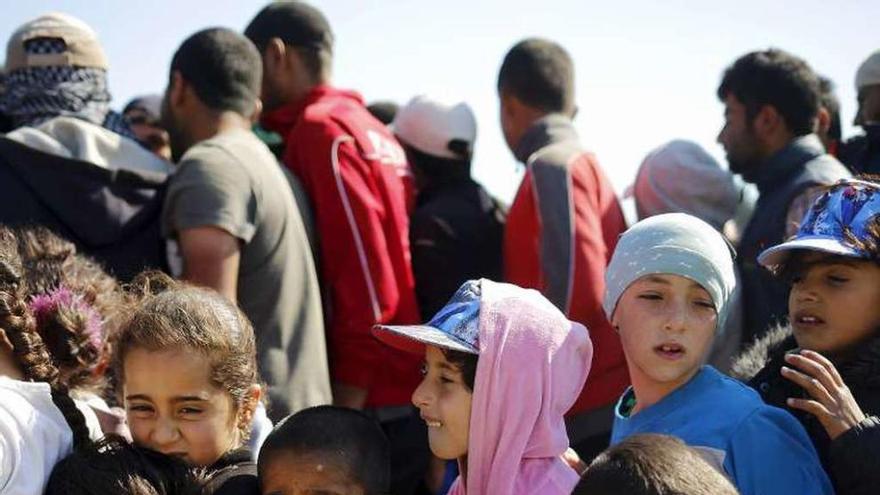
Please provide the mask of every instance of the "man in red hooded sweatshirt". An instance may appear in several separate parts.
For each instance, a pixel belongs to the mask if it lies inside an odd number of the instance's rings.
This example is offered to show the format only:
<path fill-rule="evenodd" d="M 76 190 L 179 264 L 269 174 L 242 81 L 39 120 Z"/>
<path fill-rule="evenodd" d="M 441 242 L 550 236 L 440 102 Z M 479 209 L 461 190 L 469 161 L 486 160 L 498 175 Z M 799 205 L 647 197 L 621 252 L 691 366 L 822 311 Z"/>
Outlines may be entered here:
<path fill-rule="evenodd" d="M 538 289 L 569 318 L 587 326 L 595 349 L 591 371 L 580 397 L 569 413 L 567 420 L 570 443 L 587 462 L 608 445 L 613 417 L 613 405 L 630 381 L 619 338 L 603 314 L 604 273 L 619 236 L 627 228 L 615 193 L 594 155 L 582 147 L 572 122 L 576 110 L 574 100 L 574 70 L 571 58 L 562 47 L 551 41 L 533 38 L 521 41 L 508 52 L 499 71 L 498 84 L 501 126 L 506 142 L 516 158 L 526 166 L 526 172 L 509 212 L 504 244 L 504 269 L 506 281 L 525 287 Z"/>
<path fill-rule="evenodd" d="M 374 324 L 410 324 L 420 322 L 411 267 L 408 234 L 408 208 L 412 195 L 411 178 L 405 152 L 384 125 L 369 114 L 359 94 L 330 86 L 334 34 L 322 13 L 304 2 L 274 2 L 259 12 L 244 32 L 262 54 L 264 71 L 261 96 L 265 108 L 260 124 L 282 136 L 286 144 L 282 162 L 301 180 L 314 209 L 324 303 L 334 400 L 337 405 L 373 411 L 395 444 L 389 425 L 408 425 L 411 412 L 410 396 L 420 380 L 420 359 L 385 347 L 370 335 Z"/>

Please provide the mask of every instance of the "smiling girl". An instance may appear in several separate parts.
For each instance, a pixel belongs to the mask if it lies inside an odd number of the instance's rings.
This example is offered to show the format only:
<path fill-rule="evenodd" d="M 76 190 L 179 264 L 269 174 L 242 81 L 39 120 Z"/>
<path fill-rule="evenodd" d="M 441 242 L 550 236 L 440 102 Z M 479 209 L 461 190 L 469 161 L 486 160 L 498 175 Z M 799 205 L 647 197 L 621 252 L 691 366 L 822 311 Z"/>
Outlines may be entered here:
<path fill-rule="evenodd" d="M 204 467 L 217 476 L 222 472 L 226 482 L 216 493 L 259 493 L 251 454 L 245 447 L 254 411 L 261 395 L 261 388 L 258 384 L 254 334 L 251 325 L 240 311 L 216 293 L 199 288 L 175 284 L 169 280 L 160 280 L 159 284 L 170 286 L 159 294 L 146 297 L 136 308 L 123 326 L 116 342 L 116 366 L 128 422 L 134 442 L 141 446 L 182 459 L 192 466 Z M 230 470 L 240 474 L 229 478 Z"/>
<path fill-rule="evenodd" d="M 790 282 L 789 311 L 790 325 L 778 329 L 754 345 L 735 365 L 734 370 L 761 394 L 767 403 L 788 409 L 803 423 L 832 478 L 837 494 L 876 494 L 880 479 L 880 384 L 877 377 L 880 370 L 880 186 L 872 180 L 844 180 L 828 189 L 811 207 L 794 238 L 761 254 L 759 262 Z"/>
<path fill-rule="evenodd" d="M 568 495 L 578 482 L 578 474 L 561 458 L 569 445 L 563 416 L 578 397 L 590 368 L 592 346 L 584 327 L 568 320 L 538 292 L 484 280 L 466 282 L 428 324 L 420 326 L 375 327 L 374 334 L 389 345 L 425 356 L 424 377 L 412 398 L 428 428 L 431 451 L 441 459 L 457 460 L 461 474 L 449 492 L 454 495 L 477 494 L 509 495 L 530 494 Z"/>
<path fill-rule="evenodd" d="M 620 336 L 632 383 L 616 405 L 612 445 L 638 433 L 660 433 L 676 436 L 699 451 L 720 471 L 728 476 L 742 494 L 832 494 L 829 481 L 804 430 L 792 416 L 783 410 L 765 405 L 754 391 L 704 364 L 718 328 L 724 327 L 728 301 L 735 284 L 731 249 L 718 232 L 704 222 L 686 214 L 664 214 L 640 221 L 621 236 L 606 275 L 605 312 Z"/>

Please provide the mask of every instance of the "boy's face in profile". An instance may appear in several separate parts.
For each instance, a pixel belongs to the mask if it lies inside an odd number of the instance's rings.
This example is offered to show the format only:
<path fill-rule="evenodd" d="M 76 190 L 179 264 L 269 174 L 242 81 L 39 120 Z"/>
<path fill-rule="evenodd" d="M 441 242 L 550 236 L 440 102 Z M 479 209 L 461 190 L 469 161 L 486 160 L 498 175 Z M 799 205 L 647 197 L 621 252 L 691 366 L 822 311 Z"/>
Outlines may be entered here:
<path fill-rule="evenodd" d="M 260 479 L 261 491 L 262 495 L 366 495 L 363 487 L 357 481 L 352 479 L 349 470 L 341 461 L 330 456 L 300 454 L 293 452 L 274 452 L 270 460 L 260 470 Z"/>
<path fill-rule="evenodd" d="M 797 343 L 802 348 L 832 355 L 848 351 L 872 336 L 880 326 L 880 266 L 872 262 L 847 257 L 830 255 L 814 251 L 795 255 L 789 275 L 792 285 L 789 300 L 789 317 Z"/>
<path fill-rule="evenodd" d="M 642 277 L 631 284 L 622 294 L 611 321 L 618 329 L 636 394 L 646 394 L 661 398 L 690 380 L 702 365 L 714 338 L 717 316 L 713 300 L 707 291 L 697 283 L 682 276 L 670 274 L 655 274 Z"/>

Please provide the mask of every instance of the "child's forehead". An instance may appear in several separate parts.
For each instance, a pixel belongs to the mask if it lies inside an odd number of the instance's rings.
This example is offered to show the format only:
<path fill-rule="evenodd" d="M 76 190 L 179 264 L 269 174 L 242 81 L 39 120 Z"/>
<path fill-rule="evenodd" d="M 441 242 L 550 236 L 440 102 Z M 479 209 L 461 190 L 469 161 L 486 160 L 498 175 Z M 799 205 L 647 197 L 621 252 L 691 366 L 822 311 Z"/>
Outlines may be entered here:
<path fill-rule="evenodd" d="M 701 284 L 690 278 L 679 274 L 669 273 L 650 273 L 642 276 L 635 280 L 631 286 L 638 284 L 650 284 L 670 287 L 671 288 L 693 289 L 706 290 Z"/>
<path fill-rule="evenodd" d="M 344 454 L 325 451 L 303 451 L 288 449 L 267 452 L 265 459 L 261 454 L 259 469 L 261 479 L 265 480 L 264 485 L 282 485 L 297 484 L 298 488 L 306 492 L 315 491 L 344 494 L 352 493 L 352 488 L 361 486 L 354 474 L 357 470 L 351 464 L 354 460 L 347 458 Z"/>
<path fill-rule="evenodd" d="M 790 262 L 793 268 L 808 269 L 816 267 L 832 265 L 848 265 L 857 267 L 866 264 L 871 263 L 869 260 L 818 251 L 806 250 L 801 250 L 793 254 Z"/>

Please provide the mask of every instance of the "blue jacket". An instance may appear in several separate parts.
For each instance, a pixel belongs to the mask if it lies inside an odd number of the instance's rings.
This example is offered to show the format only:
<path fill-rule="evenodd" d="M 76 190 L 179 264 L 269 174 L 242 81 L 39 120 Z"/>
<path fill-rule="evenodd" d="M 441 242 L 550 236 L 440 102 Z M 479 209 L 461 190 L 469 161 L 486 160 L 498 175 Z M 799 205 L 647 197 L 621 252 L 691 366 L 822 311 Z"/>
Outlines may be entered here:
<path fill-rule="evenodd" d="M 747 386 L 722 374 L 710 366 L 704 366 L 688 383 L 672 392 L 659 402 L 629 417 L 621 416 L 621 406 L 632 394 L 631 388 L 626 391 L 616 406 L 611 444 L 615 444 L 632 435 L 643 433 L 659 433 L 678 437 L 726 473 L 743 495 L 787 495 L 834 494 L 831 484 L 821 465 L 813 445 L 800 423 L 792 416 L 781 409 L 764 404 L 759 395 Z"/>

